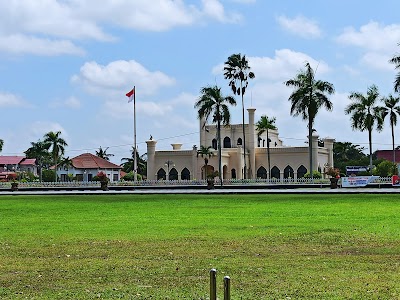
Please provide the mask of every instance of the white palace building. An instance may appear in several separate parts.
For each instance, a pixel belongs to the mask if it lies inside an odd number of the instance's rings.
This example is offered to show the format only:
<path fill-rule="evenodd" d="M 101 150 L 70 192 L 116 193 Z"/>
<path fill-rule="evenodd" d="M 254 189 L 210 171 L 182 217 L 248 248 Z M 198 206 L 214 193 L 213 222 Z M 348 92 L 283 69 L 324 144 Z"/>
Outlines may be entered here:
<path fill-rule="evenodd" d="M 172 150 L 156 150 L 157 140 L 147 140 L 147 180 L 188 180 L 205 179 L 205 168 L 204 157 L 196 153 L 200 147 L 196 146 L 189 150 L 181 150 L 182 144 L 172 144 Z M 270 178 L 281 180 L 288 178 L 296 179 L 301 178 L 308 172 L 309 163 L 308 146 L 300 147 L 284 146 L 279 137 L 277 130 L 269 130 L 270 146 L 270 163 L 271 171 Z M 222 159 L 222 179 L 243 179 L 244 161 L 242 142 L 243 134 L 243 124 L 233 124 L 221 127 Z M 247 179 L 268 178 L 267 138 L 265 133 L 258 137 L 255 124 L 255 108 L 248 108 L 248 114 L 249 124 L 245 124 L 246 152 L 246 161 Z M 333 166 L 333 138 L 323 138 L 324 147 L 318 147 L 318 135 L 315 131 L 312 137 L 313 167 L 323 173 L 326 166 Z M 218 158 L 216 125 L 206 125 L 204 119 L 199 121 L 200 131 L 200 145 L 214 149 L 214 155 L 209 158 L 207 174 L 218 169 Z"/>

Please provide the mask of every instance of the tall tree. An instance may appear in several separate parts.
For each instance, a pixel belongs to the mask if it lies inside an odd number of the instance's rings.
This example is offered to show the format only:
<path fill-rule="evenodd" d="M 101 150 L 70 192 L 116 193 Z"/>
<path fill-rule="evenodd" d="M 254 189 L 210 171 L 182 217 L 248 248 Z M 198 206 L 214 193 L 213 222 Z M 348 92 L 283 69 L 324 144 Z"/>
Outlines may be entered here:
<path fill-rule="evenodd" d="M 221 93 L 221 89 L 217 85 L 212 87 L 203 87 L 200 92 L 201 94 L 199 98 L 195 103 L 194 107 L 198 109 L 198 118 L 200 119 L 205 118 L 206 120 L 212 115 L 212 123 L 217 123 L 217 132 L 218 152 L 219 170 L 219 174 L 221 181 L 222 186 L 222 162 L 221 139 L 221 125 L 228 125 L 230 122 L 230 116 L 229 105 L 236 106 L 236 100 L 231 96 L 225 96 Z"/>
<path fill-rule="evenodd" d="M 370 174 L 372 174 L 372 131 L 376 125 L 377 130 L 381 131 L 383 127 L 383 120 L 380 107 L 376 105 L 379 98 L 379 93 L 378 89 L 376 85 L 368 86 L 367 95 L 357 92 L 353 92 L 349 95 L 349 99 L 353 101 L 345 109 L 345 114 L 351 114 L 351 118 L 352 128 L 356 130 L 364 131 L 368 131 L 370 162 L 369 164 L 370 170 Z"/>
<path fill-rule="evenodd" d="M 291 103 L 291 115 L 296 116 L 301 116 L 303 120 L 308 121 L 308 135 L 309 157 L 309 171 L 312 179 L 313 177 L 313 166 L 312 162 L 313 158 L 312 153 L 312 135 L 313 127 L 317 113 L 321 107 L 325 107 L 330 112 L 333 108 L 333 103 L 329 100 L 327 95 L 332 95 L 335 91 L 333 84 L 326 81 L 316 80 L 314 71 L 309 62 L 305 62 L 305 70 L 300 70 L 296 77 L 285 82 L 286 86 L 295 88 L 293 92 L 288 99 Z"/>
<path fill-rule="evenodd" d="M 197 150 L 197 157 L 200 155 L 203 159 L 204 157 L 205 167 L 205 179 L 207 179 L 208 171 L 208 164 L 209 158 L 214 155 L 213 151 L 211 150 L 212 148 L 212 146 L 208 146 L 208 147 L 201 145 L 199 150 Z"/>
<path fill-rule="evenodd" d="M 142 155 L 139 154 L 139 151 L 136 151 L 137 166 L 138 170 L 138 174 L 142 175 L 142 179 L 147 173 L 147 153 L 146 153 Z M 121 165 L 123 169 L 123 171 L 128 173 L 133 171 L 134 169 L 135 153 L 135 149 L 132 145 L 131 153 L 131 157 L 126 158 L 122 158 L 121 161 L 123 162 Z"/>
<path fill-rule="evenodd" d="M 247 166 L 246 165 L 246 150 L 245 127 L 245 122 L 244 95 L 248 86 L 248 80 L 255 78 L 255 74 L 250 71 L 250 67 L 247 60 L 245 55 L 242 56 L 239 52 L 239 54 L 234 54 L 228 57 L 228 59 L 225 63 L 224 70 L 224 77 L 229 80 L 229 85 L 235 95 L 240 95 L 242 104 L 242 120 L 243 142 L 244 170 L 244 179 L 246 179 Z"/>
<path fill-rule="evenodd" d="M 65 151 L 65 147 L 68 146 L 67 142 L 62 138 L 60 137 L 61 133 L 60 131 L 56 132 L 50 131 L 52 132 L 45 133 L 43 142 L 48 145 L 49 145 L 49 150 L 51 147 L 51 151 L 55 168 L 55 183 L 57 180 L 57 169 L 58 161 L 60 156 L 64 155 Z"/>
<path fill-rule="evenodd" d="M 104 149 L 100 146 L 98 151 L 97 149 L 96 152 L 96 156 L 97 156 L 104 159 L 108 161 L 111 159 L 109 158 L 115 155 L 113 154 L 106 153 L 108 152 L 107 151 L 109 147 L 108 147 Z"/>
<path fill-rule="evenodd" d="M 396 162 L 395 140 L 394 129 L 394 128 L 397 124 L 397 118 L 400 114 L 400 98 L 398 97 L 394 97 L 393 95 L 389 95 L 389 96 L 382 99 L 384 103 L 384 106 L 380 107 L 381 112 L 383 121 L 389 115 L 389 119 L 391 128 L 392 141 L 393 159 L 393 164 L 397 163 Z"/>
<path fill-rule="evenodd" d="M 276 119 L 275 117 L 269 118 L 265 115 L 262 115 L 260 119 L 256 124 L 256 129 L 258 136 L 261 136 L 265 131 L 267 135 L 267 146 L 268 166 L 268 179 L 270 179 L 271 168 L 270 159 L 270 146 L 269 131 L 270 129 L 275 130 L 278 128 L 275 125 Z"/>
<path fill-rule="evenodd" d="M 395 69 L 400 70 L 400 54 L 396 54 L 398 55 L 393 56 L 393 58 L 389 60 L 390 63 L 395 64 Z M 396 92 L 400 92 L 400 72 L 398 72 L 395 78 L 394 85 L 394 91 Z"/>
<path fill-rule="evenodd" d="M 0 140 L 0 152 L 1 152 L 3 148 L 4 142 L 1 138 Z"/>
<path fill-rule="evenodd" d="M 43 142 L 44 141 L 38 140 L 38 142 L 31 142 L 31 147 L 29 148 L 24 152 L 27 158 L 35 158 L 38 166 L 39 168 L 39 173 L 40 183 L 42 180 L 42 173 L 43 167 L 48 166 L 51 162 L 51 155 L 48 150 L 49 150 L 50 145 Z"/>

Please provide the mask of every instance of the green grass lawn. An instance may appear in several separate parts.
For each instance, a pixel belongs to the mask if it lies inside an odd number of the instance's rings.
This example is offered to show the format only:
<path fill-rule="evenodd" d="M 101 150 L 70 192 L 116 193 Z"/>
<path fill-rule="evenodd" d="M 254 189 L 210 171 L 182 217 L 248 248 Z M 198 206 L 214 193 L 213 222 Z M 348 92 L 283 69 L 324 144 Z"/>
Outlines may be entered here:
<path fill-rule="evenodd" d="M 209 292 L 209 269 L 217 268 L 218 297 L 223 300 L 223 276 L 231 276 L 231 298 L 237 299 L 400 299 L 400 198 L 396 195 L 108 195 L 86 196 L 0 196 L 0 299 L 207 299 Z"/>

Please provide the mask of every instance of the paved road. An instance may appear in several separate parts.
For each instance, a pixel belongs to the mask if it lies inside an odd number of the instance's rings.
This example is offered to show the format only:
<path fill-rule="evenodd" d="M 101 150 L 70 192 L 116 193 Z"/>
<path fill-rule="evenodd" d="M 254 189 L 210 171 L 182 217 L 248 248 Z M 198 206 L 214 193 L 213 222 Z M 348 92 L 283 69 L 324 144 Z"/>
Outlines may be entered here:
<path fill-rule="evenodd" d="M 40 191 L 42 190 L 34 191 L 0 191 L 0 195 L 11 195 L 15 196 L 20 195 L 103 195 L 126 194 L 358 194 L 362 193 L 369 194 L 400 194 L 400 188 L 340 188 L 336 189 L 324 188 L 309 188 L 287 189 L 254 189 L 248 188 L 244 189 L 238 188 L 228 188 L 209 190 L 205 189 L 170 189 L 140 189 L 118 190 L 100 191 L 102 190 L 58 190 Z"/>

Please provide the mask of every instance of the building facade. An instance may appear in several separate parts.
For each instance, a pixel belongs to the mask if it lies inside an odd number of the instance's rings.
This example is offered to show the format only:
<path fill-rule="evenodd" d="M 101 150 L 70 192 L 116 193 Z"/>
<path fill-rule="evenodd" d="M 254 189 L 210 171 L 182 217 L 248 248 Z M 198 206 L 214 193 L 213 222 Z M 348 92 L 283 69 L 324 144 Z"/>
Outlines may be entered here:
<path fill-rule="evenodd" d="M 58 166 L 57 171 L 57 175 L 60 181 L 70 181 L 70 177 L 75 178 L 79 181 L 83 181 L 85 182 L 90 181 L 100 172 L 104 172 L 111 183 L 120 180 L 120 173 L 121 167 L 106 160 L 90 153 L 85 153 L 71 159 L 72 164 L 69 166 Z"/>
<path fill-rule="evenodd" d="M 288 178 L 296 179 L 303 177 L 308 172 L 309 164 L 309 146 L 299 147 L 292 147 L 283 145 L 277 130 L 269 130 L 269 142 L 270 161 L 268 164 L 268 152 L 267 133 L 258 136 L 254 119 L 256 109 L 249 107 L 248 112 L 249 124 L 245 124 L 246 150 L 244 156 L 243 141 L 243 124 L 234 124 L 221 127 L 222 165 L 222 179 L 245 179 L 244 172 L 246 166 L 246 178 L 250 179 L 261 178 L 274 178 L 278 180 Z M 205 179 L 207 174 L 218 169 L 217 132 L 216 125 L 207 125 L 204 119 L 199 121 L 200 133 L 200 145 L 207 147 L 211 146 L 213 150 L 213 156 L 209 157 L 206 172 L 204 158 L 198 155 L 198 145 L 189 150 L 183 150 L 180 143 L 172 144 L 172 150 L 156 150 L 157 140 L 146 140 L 148 157 L 147 168 L 147 180 L 182 180 Z M 312 137 L 313 167 L 323 173 L 328 166 L 333 166 L 333 147 L 334 139 L 328 137 L 323 139 L 324 147 L 318 146 L 319 136 L 315 131 Z"/>

